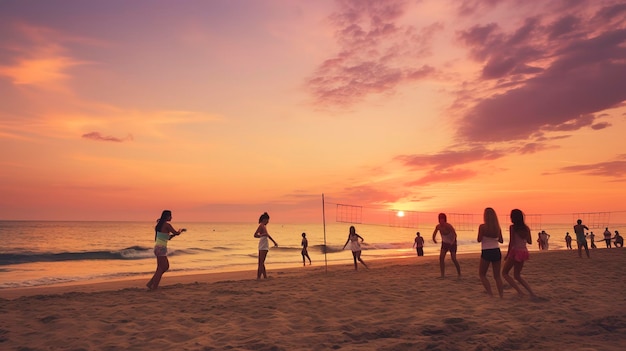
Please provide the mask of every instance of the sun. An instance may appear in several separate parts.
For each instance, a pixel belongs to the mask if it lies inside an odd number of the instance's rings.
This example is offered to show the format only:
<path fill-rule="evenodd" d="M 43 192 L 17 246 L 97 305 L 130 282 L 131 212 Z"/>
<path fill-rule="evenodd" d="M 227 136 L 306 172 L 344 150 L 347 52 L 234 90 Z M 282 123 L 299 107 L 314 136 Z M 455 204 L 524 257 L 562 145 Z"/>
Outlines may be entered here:
<path fill-rule="evenodd" d="M 398 217 L 404 217 L 405 214 L 404 211 L 398 211 L 397 214 Z"/>

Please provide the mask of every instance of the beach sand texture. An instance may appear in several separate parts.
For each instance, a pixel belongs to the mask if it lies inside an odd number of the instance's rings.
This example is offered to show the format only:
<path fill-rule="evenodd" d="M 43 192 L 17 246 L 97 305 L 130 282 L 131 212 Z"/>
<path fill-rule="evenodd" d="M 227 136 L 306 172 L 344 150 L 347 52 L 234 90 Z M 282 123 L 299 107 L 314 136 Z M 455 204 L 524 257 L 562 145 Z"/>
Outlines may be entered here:
<path fill-rule="evenodd" d="M 144 280 L 129 281 L 41 290 L 0 291 L 0 349 L 7 350 L 363 350 L 623 350 L 626 345 L 626 305 L 623 269 L 626 265 L 626 249 L 599 249 L 591 251 L 592 259 L 578 258 L 576 251 L 532 252 L 522 274 L 540 298 L 518 298 L 516 292 L 505 283 L 505 299 L 486 296 L 477 274 L 479 254 L 458 255 L 464 276 L 459 281 L 448 255 L 446 262 L 447 278 L 439 279 L 438 257 L 369 261 L 362 257 L 371 267 L 354 272 L 352 265 L 328 266 L 328 273 L 320 263 L 298 269 L 277 270 L 268 264 L 269 280 L 255 281 L 253 272 L 176 277 L 165 274 L 160 291 L 146 292 Z"/>

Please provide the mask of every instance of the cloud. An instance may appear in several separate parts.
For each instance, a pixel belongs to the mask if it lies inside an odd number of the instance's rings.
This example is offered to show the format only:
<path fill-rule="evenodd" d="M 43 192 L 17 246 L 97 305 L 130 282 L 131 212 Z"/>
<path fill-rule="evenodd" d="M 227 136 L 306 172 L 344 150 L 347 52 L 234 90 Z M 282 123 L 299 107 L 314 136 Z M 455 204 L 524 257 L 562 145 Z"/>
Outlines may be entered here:
<path fill-rule="evenodd" d="M 497 24 L 476 25 L 458 33 L 459 40 L 470 49 L 470 57 L 483 64 L 482 75 L 474 86 L 492 84 L 493 88 L 482 97 L 475 97 L 475 103 L 462 112 L 457 135 L 462 140 L 474 142 L 495 142 L 526 139 L 544 131 L 571 131 L 586 127 L 597 129 L 609 127 L 609 122 L 596 122 L 596 113 L 618 106 L 626 99 L 626 48 L 626 10 L 623 4 L 601 7 L 593 3 L 586 3 L 590 8 L 575 7 L 570 11 L 553 16 L 530 15 L 519 27 L 507 32 Z M 469 91 L 461 91 L 458 98 L 470 95 Z"/>
<path fill-rule="evenodd" d="M 66 81 L 71 78 L 69 72 L 72 68 L 87 63 L 72 58 L 66 45 L 68 41 L 75 41 L 79 39 L 70 37 L 51 29 L 28 24 L 8 21 L 0 27 L 9 33 L 5 39 L 3 53 L 0 57 L 0 77 L 7 77 L 16 85 L 34 86 L 50 90 L 64 90 Z"/>
<path fill-rule="evenodd" d="M 133 140 L 133 136 L 129 134 L 129 135 L 123 138 L 114 137 L 112 136 L 104 136 L 98 132 L 91 132 L 82 135 L 82 138 L 98 141 L 113 142 L 122 142 L 131 141 Z"/>
<path fill-rule="evenodd" d="M 472 170 L 466 169 L 445 169 L 441 171 L 434 171 L 430 172 L 426 175 L 414 181 L 411 181 L 405 184 L 407 186 L 422 186 L 427 185 L 433 183 L 444 183 L 461 181 L 475 177 L 477 174 L 477 172 Z"/>
<path fill-rule="evenodd" d="M 498 150 L 490 150 L 480 146 L 469 149 L 461 150 L 446 150 L 439 153 L 430 155 L 426 154 L 402 155 L 396 157 L 395 159 L 410 168 L 418 169 L 425 168 L 430 168 L 449 169 L 464 164 L 466 164 L 482 160 L 495 160 L 506 156 L 506 153 Z"/>
<path fill-rule="evenodd" d="M 442 24 L 435 23 L 420 30 L 412 26 L 399 24 L 401 18 L 405 13 L 408 2 L 400 0 L 378 1 L 345 0 L 337 2 L 341 10 L 329 17 L 331 24 L 335 31 L 335 36 L 340 48 L 339 53 L 323 61 L 306 83 L 309 90 L 317 104 L 329 106 L 350 106 L 372 94 L 391 93 L 401 84 L 430 77 L 438 73 L 435 68 L 419 62 L 419 58 L 430 55 L 430 46 L 433 35 L 442 29 Z"/>
<path fill-rule="evenodd" d="M 558 170 L 558 173 L 578 173 L 586 175 L 621 179 L 626 181 L 626 155 L 624 154 L 618 156 L 616 160 L 591 164 L 586 164 L 563 167 Z"/>

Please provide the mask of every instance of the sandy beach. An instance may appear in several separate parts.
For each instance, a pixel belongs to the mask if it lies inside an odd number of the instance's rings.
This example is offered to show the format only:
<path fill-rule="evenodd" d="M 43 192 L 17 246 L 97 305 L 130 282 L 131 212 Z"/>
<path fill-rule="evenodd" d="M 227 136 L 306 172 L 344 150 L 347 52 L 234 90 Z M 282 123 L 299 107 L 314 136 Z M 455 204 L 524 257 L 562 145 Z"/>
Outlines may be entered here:
<path fill-rule="evenodd" d="M 203 275 L 174 276 L 165 274 L 160 291 L 146 292 L 144 279 L 56 287 L 0 290 L 0 348 L 6 350 L 280 350 L 622 350 L 626 344 L 626 286 L 622 271 L 626 264 L 626 249 L 599 249 L 591 251 L 592 259 L 578 258 L 576 251 L 533 252 L 522 273 L 540 298 L 519 298 L 514 290 L 506 285 L 504 299 L 490 297 L 485 293 L 477 275 L 479 254 L 458 255 L 464 277 L 458 280 L 448 255 L 446 279 L 439 279 L 438 257 L 427 257 L 369 261 L 370 269 L 353 270 L 352 265 L 329 266 L 327 271 L 321 264 L 294 269 L 276 269 L 268 264 L 269 280 L 255 281 L 253 272 L 237 272 Z"/>

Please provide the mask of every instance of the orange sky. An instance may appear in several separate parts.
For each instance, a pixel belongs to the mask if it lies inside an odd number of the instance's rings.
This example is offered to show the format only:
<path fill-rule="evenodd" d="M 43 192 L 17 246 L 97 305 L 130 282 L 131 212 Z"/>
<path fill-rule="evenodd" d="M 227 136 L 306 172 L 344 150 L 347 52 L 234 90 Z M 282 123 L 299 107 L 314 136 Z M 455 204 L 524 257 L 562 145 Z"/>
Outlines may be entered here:
<path fill-rule="evenodd" d="M 626 60 L 626 5 L 618 1 L 549 1 L 533 2 L 481 0 L 453 1 L 312 1 L 262 0 L 93 2 L 61 0 L 52 2 L 1 1 L 0 6 L 0 189 L 0 219 L 105 220 L 142 220 L 158 218 L 162 209 L 171 209 L 176 219 L 190 221 L 252 221 L 267 210 L 276 222 L 320 221 L 322 192 L 328 201 L 377 208 L 432 212 L 480 213 L 488 205 L 503 214 L 517 207 L 528 213 L 558 213 L 625 210 Z"/>

